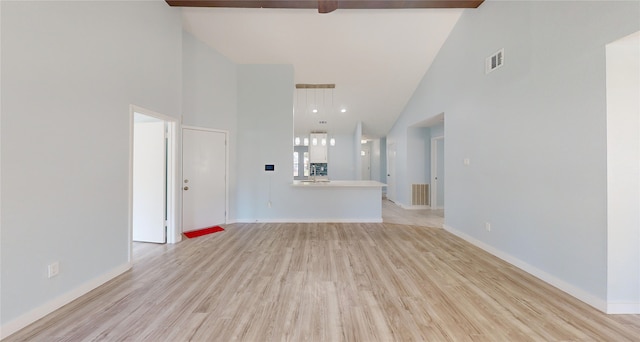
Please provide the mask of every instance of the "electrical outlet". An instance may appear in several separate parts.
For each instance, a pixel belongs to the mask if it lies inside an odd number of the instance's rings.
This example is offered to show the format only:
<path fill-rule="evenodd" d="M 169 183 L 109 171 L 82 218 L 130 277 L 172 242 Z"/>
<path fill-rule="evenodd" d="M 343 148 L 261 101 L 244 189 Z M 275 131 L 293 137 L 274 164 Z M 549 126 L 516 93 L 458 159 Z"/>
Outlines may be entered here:
<path fill-rule="evenodd" d="M 485 222 L 485 227 L 486 231 L 491 231 L 491 224 L 489 222 Z"/>
<path fill-rule="evenodd" d="M 55 262 L 48 265 L 48 278 L 51 278 L 59 274 L 59 262 Z"/>
<path fill-rule="evenodd" d="M 470 158 L 464 158 L 463 163 L 465 165 L 470 165 Z"/>
<path fill-rule="evenodd" d="M 272 206 L 272 205 L 271 201 L 268 201 L 268 207 L 271 208 Z"/>

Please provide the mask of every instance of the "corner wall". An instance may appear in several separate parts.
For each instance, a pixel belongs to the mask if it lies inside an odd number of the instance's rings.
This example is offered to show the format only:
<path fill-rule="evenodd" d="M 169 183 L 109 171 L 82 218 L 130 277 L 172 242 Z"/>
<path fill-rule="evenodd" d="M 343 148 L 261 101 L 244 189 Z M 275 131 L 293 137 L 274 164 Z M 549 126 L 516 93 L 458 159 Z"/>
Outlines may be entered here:
<path fill-rule="evenodd" d="M 296 199 L 291 197 L 293 137 L 293 104 L 294 74 L 292 65 L 238 65 L 237 97 L 238 102 L 237 193 L 237 217 L 240 222 L 250 222 L 284 218 L 291 212 L 289 203 L 295 203 Z M 275 164 L 275 172 L 264 172 L 264 164 Z"/>
<path fill-rule="evenodd" d="M 2 157 L 0 257 L 1 261 L 0 320 L 2 336 L 8 335 L 129 268 L 129 200 L 130 136 L 129 105 L 134 104 L 180 120 L 181 67 L 181 13 L 162 2 L 137 1 L 117 2 L 13 2 L 1 1 L 2 55 L 1 62 L 2 102 L 1 153 Z M 47 279 L 47 264 L 59 261 L 59 276 Z"/>
<path fill-rule="evenodd" d="M 607 70 L 607 161 L 608 275 L 608 302 L 607 313 L 640 313 L 640 30 L 634 34 L 606 46 Z"/>
<path fill-rule="evenodd" d="M 486 1 L 479 9 L 465 11 L 389 135 L 387 141 L 396 143 L 397 193 L 402 203 L 408 200 L 406 137 L 406 127 L 444 112 L 446 116 L 445 134 L 447 141 L 445 164 L 447 178 L 445 223 L 449 230 L 502 257 L 604 311 L 607 299 L 607 258 L 605 44 L 638 30 L 640 3 L 619 1 L 588 2 Z M 505 66 L 485 75 L 484 59 L 501 48 L 505 49 Z M 491 232 L 484 230 L 484 222 L 491 222 Z M 464 158 L 470 158 L 470 165 L 463 165 Z"/>
<path fill-rule="evenodd" d="M 237 123 L 237 66 L 232 62 L 213 48 L 200 41 L 189 33 L 183 31 L 182 48 L 182 75 L 183 79 L 182 90 L 182 105 L 183 125 L 228 131 L 229 171 L 228 179 L 229 203 L 227 218 L 230 223 L 235 222 L 237 213 L 237 197 L 236 193 L 237 175 L 237 138 L 238 134 Z"/>

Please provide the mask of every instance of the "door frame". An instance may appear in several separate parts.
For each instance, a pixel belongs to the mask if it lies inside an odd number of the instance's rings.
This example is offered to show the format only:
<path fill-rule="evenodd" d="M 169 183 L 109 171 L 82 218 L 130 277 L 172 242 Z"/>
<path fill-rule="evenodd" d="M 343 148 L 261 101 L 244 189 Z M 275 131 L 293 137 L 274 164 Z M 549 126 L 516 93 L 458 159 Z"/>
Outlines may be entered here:
<path fill-rule="evenodd" d="M 167 222 L 167 243 L 176 243 L 180 241 L 180 237 L 177 233 L 179 225 L 177 218 L 177 204 L 176 187 L 178 174 L 177 165 L 177 128 L 179 124 L 176 118 L 161 114 L 145 108 L 134 105 L 130 105 L 129 112 L 129 176 L 128 236 L 130 248 L 128 258 L 130 263 L 132 261 L 133 251 L 133 148 L 134 126 L 134 116 L 135 112 L 164 121 L 167 125 L 167 156 L 166 160 L 167 168 L 167 190 L 166 194 Z"/>
<path fill-rule="evenodd" d="M 186 129 L 195 130 L 218 133 L 223 133 L 225 136 L 225 213 L 224 218 L 225 224 L 230 223 L 228 218 L 229 214 L 229 131 L 227 130 L 214 129 L 195 126 L 182 125 L 181 132 L 182 132 Z M 181 201 L 181 213 L 183 213 L 183 205 L 184 201 L 182 201 L 183 195 L 183 191 L 180 191 Z M 184 158 L 181 158 L 180 166 L 181 168 L 181 176 L 184 165 Z M 182 179 L 179 184 L 182 190 Z M 182 222 L 181 225 L 182 228 Z"/>
<path fill-rule="evenodd" d="M 430 201 L 430 205 L 432 209 L 444 209 L 442 208 L 438 208 L 437 203 L 437 198 L 438 184 L 435 179 L 437 172 L 438 164 L 437 166 L 438 154 L 438 143 L 444 141 L 445 136 L 435 136 L 437 137 L 432 137 L 431 142 L 431 182 Z M 444 161 L 444 155 L 443 158 Z"/>

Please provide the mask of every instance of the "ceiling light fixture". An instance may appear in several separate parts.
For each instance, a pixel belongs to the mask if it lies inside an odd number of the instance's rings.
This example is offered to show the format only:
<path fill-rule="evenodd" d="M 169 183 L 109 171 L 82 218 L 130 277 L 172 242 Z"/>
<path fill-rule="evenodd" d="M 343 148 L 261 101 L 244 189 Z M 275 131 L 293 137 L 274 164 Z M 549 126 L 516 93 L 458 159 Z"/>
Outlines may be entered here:
<path fill-rule="evenodd" d="M 330 144 L 331 146 L 335 146 L 336 141 L 334 140 L 336 139 L 332 138 L 330 140 Z"/>
<path fill-rule="evenodd" d="M 344 108 L 342 109 L 341 110 L 342 113 L 346 113 L 347 110 Z"/>

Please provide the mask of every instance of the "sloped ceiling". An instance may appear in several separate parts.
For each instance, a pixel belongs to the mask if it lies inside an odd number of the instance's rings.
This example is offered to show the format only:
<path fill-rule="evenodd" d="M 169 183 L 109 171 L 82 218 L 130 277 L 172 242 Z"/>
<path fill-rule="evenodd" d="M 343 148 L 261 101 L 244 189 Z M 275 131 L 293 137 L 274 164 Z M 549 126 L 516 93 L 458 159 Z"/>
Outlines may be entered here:
<path fill-rule="evenodd" d="M 301 136 L 313 131 L 325 131 L 335 134 L 352 134 L 358 121 L 362 121 L 364 135 L 370 139 L 385 136 L 403 109 L 462 13 L 463 9 L 391 9 L 369 10 L 337 10 L 327 14 L 320 14 L 314 9 L 222 8 L 191 8 L 182 8 L 184 29 L 211 46 L 236 64 L 292 64 L 295 71 L 295 83 L 316 84 L 335 84 L 335 89 L 293 89 L 295 106 L 295 135 Z M 311 111 L 312 107 L 319 107 L 318 114 Z"/>

